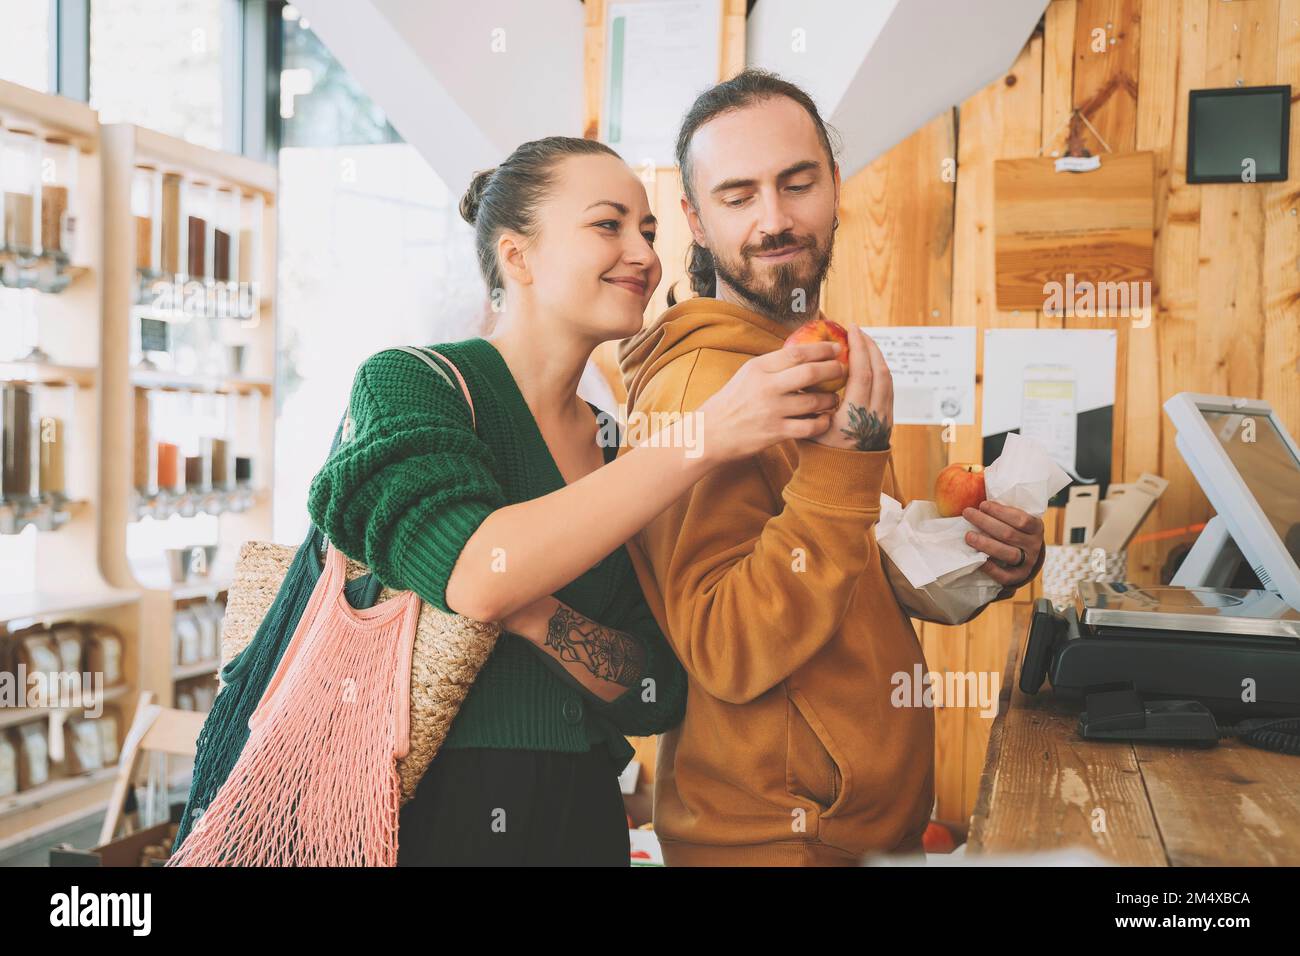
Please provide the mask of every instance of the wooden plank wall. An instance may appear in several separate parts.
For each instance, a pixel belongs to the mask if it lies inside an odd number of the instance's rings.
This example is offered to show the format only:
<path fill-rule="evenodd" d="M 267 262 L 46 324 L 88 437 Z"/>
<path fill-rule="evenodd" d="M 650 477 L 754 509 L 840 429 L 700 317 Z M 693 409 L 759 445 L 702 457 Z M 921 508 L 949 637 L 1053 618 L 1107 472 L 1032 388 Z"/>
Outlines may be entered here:
<path fill-rule="evenodd" d="M 1173 547 L 1185 546 L 1211 511 L 1177 451 L 1161 402 L 1184 389 L 1271 400 L 1294 435 L 1300 431 L 1300 174 L 1278 184 L 1188 186 L 1185 180 L 1187 96 L 1193 88 L 1291 83 L 1300 97 L 1300 0 L 1052 0 L 1042 24 L 1007 73 L 845 182 L 841 228 L 824 307 L 836 319 L 868 325 L 957 324 L 982 330 L 1011 327 L 1116 328 L 1119 337 L 1113 474 L 1123 481 L 1150 470 L 1171 479 L 1171 486 L 1143 531 L 1167 534 L 1136 543 L 1129 551 L 1129 577 L 1155 583 Z M 1070 115 L 1077 107 L 1112 151 L 1152 150 L 1156 156 L 1155 311 L 1147 329 L 1114 318 L 1047 318 L 1040 312 L 1001 312 L 993 299 L 992 164 L 997 159 L 1027 157 L 1062 149 Z M 1001 673 L 1010 639 L 1023 640 L 1024 607 L 1036 594 L 1027 587 L 1012 602 L 992 608 L 969 626 L 948 628 L 917 622 L 931 669 Z M 936 817 L 965 822 L 973 806 L 991 722 L 972 708 L 937 712 Z M 942 443 L 938 428 L 896 428 L 899 475 L 908 496 L 926 496 L 938 462 L 979 460 L 979 427 L 958 428 L 954 443 Z M 939 176 L 942 156 L 957 156 L 955 190 Z M 1086 130 L 1088 148 L 1104 154 L 1105 148 Z M 1293 105 L 1292 156 L 1300 136 Z M 1059 516 L 1048 514 L 1052 535 Z"/>
<path fill-rule="evenodd" d="M 1291 83 L 1300 96 L 1300 0 L 1051 0 L 1043 21 L 1008 72 L 844 182 L 835 258 L 822 303 L 831 317 L 864 325 L 967 325 L 976 327 L 982 368 L 982 331 L 991 328 L 1117 328 L 1119 339 L 1113 475 L 1125 481 L 1151 470 L 1172 482 L 1143 533 L 1167 532 L 1134 544 L 1129 551 L 1130 578 L 1154 583 L 1173 548 L 1188 544 L 1211 510 L 1176 450 L 1161 404 L 1177 391 L 1194 390 L 1265 398 L 1276 405 L 1292 434 L 1300 434 L 1300 176 L 1282 184 L 1188 186 L 1185 181 L 1187 91 L 1204 87 Z M 1030 157 L 1062 150 L 1072 110 L 1078 108 L 1112 151 L 1152 150 L 1156 155 L 1155 313 L 1149 328 L 1134 328 L 1126 321 L 998 311 L 994 295 L 992 164 L 996 159 Z M 963 627 L 916 624 L 931 670 L 1001 674 L 1010 640 L 1021 640 L 1034 585 Z M 972 810 L 992 721 L 975 709 L 940 708 L 936 715 L 936 817 L 964 823 Z M 944 462 L 978 460 L 981 444 L 978 420 L 944 442 L 939 428 L 896 428 L 897 471 L 908 497 L 926 497 L 934 475 Z M 665 278 L 647 316 L 658 316 L 668 284 L 682 276 L 689 235 L 680 208 L 677 169 L 665 166 L 647 178 L 647 189 L 661 225 L 659 247 Z M 587 0 L 587 135 L 596 136 L 604 23 L 603 0 Z M 731 76 L 744 64 L 744 0 L 726 0 L 722 76 Z M 1292 154 L 1300 163 L 1300 120 L 1293 108 Z M 621 386 L 611 351 L 600 358 L 617 391 Z M 1049 540 L 1054 540 L 1059 514 L 1048 514 Z M 653 769 L 651 742 L 636 741 Z M 1084 128 L 1089 149 L 1106 151 Z"/>

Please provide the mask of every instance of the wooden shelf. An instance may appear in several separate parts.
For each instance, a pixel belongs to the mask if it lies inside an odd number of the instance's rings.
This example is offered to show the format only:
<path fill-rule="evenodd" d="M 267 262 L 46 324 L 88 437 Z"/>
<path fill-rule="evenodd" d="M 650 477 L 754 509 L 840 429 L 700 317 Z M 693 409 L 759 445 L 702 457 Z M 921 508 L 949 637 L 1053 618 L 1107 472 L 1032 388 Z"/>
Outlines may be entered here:
<path fill-rule="evenodd" d="M 276 167 L 240 155 L 210 150 L 143 127 L 133 127 L 136 157 L 142 161 L 150 161 L 169 170 L 220 181 L 228 185 L 242 187 L 246 194 L 262 193 L 269 202 L 275 197 L 278 185 L 278 171 Z"/>
<path fill-rule="evenodd" d="M 221 665 L 220 659 L 197 662 L 189 665 L 175 665 L 172 673 L 173 681 L 181 681 L 193 678 L 211 675 L 215 677 Z"/>
<path fill-rule="evenodd" d="M 139 592 L 123 589 L 106 587 L 99 590 L 72 592 L 60 592 L 40 591 L 0 596 L 0 624 L 22 619 L 30 619 L 51 621 L 80 613 L 131 604 L 139 601 Z"/>
<path fill-rule="evenodd" d="M 132 560 L 132 569 L 136 579 L 141 586 L 153 590 L 170 592 L 173 600 L 177 601 L 206 596 L 214 597 L 218 593 L 227 590 L 233 579 L 234 568 L 232 559 L 218 561 L 212 568 L 208 576 L 178 583 L 172 581 L 164 560 Z"/>
<path fill-rule="evenodd" d="M 179 390 L 245 394 L 257 391 L 270 398 L 274 383 L 269 377 L 251 376 L 212 376 L 186 375 L 175 372 L 135 369 L 131 373 L 131 381 L 134 386 L 166 390 Z"/>
<path fill-rule="evenodd" d="M 69 621 L 87 621 L 113 629 L 121 638 L 124 682 L 75 708 L 5 708 L 0 711 L 0 728 L 55 717 L 109 701 L 122 712 L 118 739 L 130 720 L 146 663 L 141 654 L 143 593 L 130 581 L 112 581 L 104 571 L 103 513 L 109 502 L 104 483 L 107 462 L 131 457 L 131 446 L 113 430 L 114 409 L 104 409 L 107 375 L 103 285 L 107 282 L 107 242 L 103 226 L 108 214 L 104 175 L 106 153 L 97 114 L 85 104 L 0 81 L 0 113 L 5 127 L 29 129 L 38 137 L 76 144 L 67 154 L 75 171 L 76 191 L 68 196 L 69 212 L 77 217 L 76 259 L 47 274 L 51 261 L 35 267 L 42 281 L 29 294 L 36 341 L 47 354 L 0 362 L 0 379 L 63 389 L 48 413 L 68 418 L 66 478 L 75 500 L 59 502 L 58 522 L 45 520 L 50 511 L 39 506 L 9 505 L 16 519 L 22 509 L 41 520 L 34 529 L 28 591 L 0 596 L 0 638 L 30 623 L 49 625 Z M 106 798 L 118 770 L 111 766 L 90 773 L 57 777 L 36 788 L 0 798 L 0 844 L 7 844 L 60 820 L 95 812 Z"/>
<path fill-rule="evenodd" d="M 207 597 L 213 599 L 219 594 L 227 591 L 233 579 L 233 567 L 216 572 L 211 579 L 171 585 L 172 596 L 175 601 L 179 601 L 202 597 Z"/>
<path fill-rule="evenodd" d="M 0 817 L 47 802 L 116 778 L 118 770 L 117 765 L 113 764 L 87 773 L 50 780 L 39 786 L 0 798 Z"/>
<path fill-rule="evenodd" d="M 109 447 L 136 448 L 135 389 L 250 395 L 266 399 L 241 403 L 241 414 L 255 421 L 246 454 L 252 456 L 257 489 L 226 492 L 231 501 L 197 495 L 183 497 L 187 508 L 208 501 L 217 520 L 220 551 L 208 575 L 179 583 L 172 581 L 164 555 L 130 547 L 127 536 L 134 520 L 150 512 L 135 489 L 133 462 L 128 454 L 105 464 L 101 564 L 111 584 L 143 588 L 141 633 L 138 656 L 148 676 L 140 689 L 155 692 L 160 703 L 169 705 L 174 698 L 172 633 L 177 601 L 207 597 L 214 599 L 232 583 L 234 560 L 244 540 L 272 538 L 270 490 L 274 465 L 275 387 L 273 375 L 249 374 L 275 369 L 276 194 L 279 176 L 276 166 L 196 146 L 135 125 L 112 124 L 102 127 L 105 191 L 102 384 L 105 425 L 102 440 Z M 222 320 L 197 315 L 186 317 L 191 321 L 212 323 L 214 340 L 245 347 L 245 373 L 195 373 L 139 367 L 133 345 L 142 304 L 138 301 L 142 278 L 135 253 L 136 229 L 130 202 L 137 168 L 142 167 L 260 198 L 241 207 L 241 229 L 254 225 L 260 235 L 251 275 L 258 277 L 260 301 L 256 319 L 217 327 Z M 228 368 L 217 362 L 200 368 Z M 166 506 L 157 513 L 170 517 Z"/>
<path fill-rule="evenodd" d="M 45 385 L 70 385 L 80 388 L 93 388 L 97 383 L 99 369 L 95 367 L 16 361 L 0 362 L 0 380 L 8 382 L 23 382 Z"/>
<path fill-rule="evenodd" d="M 44 94 L 16 83 L 0 80 L 0 99 L 7 126 L 14 127 L 34 126 L 36 131 L 45 134 L 56 134 L 74 140 L 83 151 L 90 152 L 95 150 L 99 136 L 98 114 L 86 105 L 70 98 Z"/>
<path fill-rule="evenodd" d="M 105 459 L 101 478 L 100 565 L 110 584 L 141 589 L 139 634 L 129 650 L 138 691 L 151 693 L 161 706 L 175 707 L 179 681 L 191 680 L 217 688 L 220 660 L 177 666 L 174 645 L 179 602 L 216 598 L 232 584 L 234 562 L 244 541 L 272 539 L 272 490 L 274 486 L 276 329 L 275 319 L 277 167 L 242 157 L 208 150 L 134 126 L 115 124 L 101 128 L 104 177 L 101 382 L 104 447 L 124 450 Z M 141 301 L 142 278 L 136 253 L 137 224 L 132 214 L 131 198 L 139 167 L 255 197 L 239 207 L 239 229 L 258 233 L 256 245 L 243 247 L 255 257 L 234 270 L 242 280 L 257 279 L 261 305 L 248 320 L 207 315 L 213 300 L 205 300 L 194 313 L 181 307 L 179 318 L 151 295 Z M 169 521 L 173 504 L 182 516 L 207 502 L 216 516 L 205 518 L 202 540 L 220 542 L 207 576 L 174 583 L 163 547 L 189 537 L 154 536 L 134 521 L 150 511 L 136 488 L 135 451 L 148 456 L 161 435 L 135 419 L 148 405 L 136 402 L 144 390 L 247 396 L 216 401 L 227 406 L 229 451 L 252 458 L 253 487 L 208 495 L 184 495 L 151 509 Z M 184 369 L 139 367 L 140 321 L 153 307 L 157 303 L 154 317 L 173 322 L 195 348 L 213 348 L 211 360 L 205 354 Z M 229 364 L 227 346 L 241 346 L 246 360 L 238 366 Z"/>
<path fill-rule="evenodd" d="M 90 703 L 72 707 L 22 708 L 0 708 L 0 728 L 3 728 L 46 718 L 55 711 L 73 712 L 92 708 L 96 702 L 92 696 Z M 103 689 L 98 704 L 108 703 L 125 696 L 130 688 L 126 683 Z"/>

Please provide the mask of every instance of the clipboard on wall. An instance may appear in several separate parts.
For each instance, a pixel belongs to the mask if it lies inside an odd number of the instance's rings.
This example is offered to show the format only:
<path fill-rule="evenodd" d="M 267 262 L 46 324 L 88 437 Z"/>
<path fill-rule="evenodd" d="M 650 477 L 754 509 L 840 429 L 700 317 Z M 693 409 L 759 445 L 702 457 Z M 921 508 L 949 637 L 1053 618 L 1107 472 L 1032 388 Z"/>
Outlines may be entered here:
<path fill-rule="evenodd" d="M 1098 156 L 1098 166 L 1085 172 L 1057 171 L 1058 160 L 1048 157 L 999 160 L 994 163 L 994 211 L 996 298 L 999 310 L 1026 309 L 1054 312 L 1049 291 L 1059 287 L 1065 315 L 1089 315 L 1085 291 L 1090 283 L 1094 291 L 1092 315 L 1109 316 L 1106 306 L 1122 291 L 1127 306 L 1131 289 L 1139 294 L 1150 289 L 1153 277 L 1154 153 L 1146 151 Z"/>

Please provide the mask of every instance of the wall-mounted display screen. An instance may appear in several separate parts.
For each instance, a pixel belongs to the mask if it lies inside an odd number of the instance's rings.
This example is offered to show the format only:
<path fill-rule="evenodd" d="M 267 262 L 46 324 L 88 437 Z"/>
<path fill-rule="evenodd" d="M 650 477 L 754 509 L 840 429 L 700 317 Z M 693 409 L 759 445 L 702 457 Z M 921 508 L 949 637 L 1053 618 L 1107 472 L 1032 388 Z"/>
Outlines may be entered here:
<path fill-rule="evenodd" d="M 1291 86 L 1273 86 L 1194 90 L 1190 93 L 1188 135 L 1187 183 L 1242 183 L 1283 181 L 1288 178 L 1289 129 Z"/>

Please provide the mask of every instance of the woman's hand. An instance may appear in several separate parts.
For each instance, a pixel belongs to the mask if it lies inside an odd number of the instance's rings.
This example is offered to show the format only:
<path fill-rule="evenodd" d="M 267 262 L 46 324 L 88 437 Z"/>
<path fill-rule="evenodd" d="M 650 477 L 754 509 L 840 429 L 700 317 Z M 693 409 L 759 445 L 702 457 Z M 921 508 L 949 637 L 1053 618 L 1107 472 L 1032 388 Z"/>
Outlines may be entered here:
<path fill-rule="evenodd" d="M 820 382 L 831 381 L 843 376 L 843 365 L 836 357 L 842 346 L 831 341 L 786 346 L 751 359 L 739 368 L 725 386 L 703 403 L 698 410 L 704 454 L 717 463 L 749 457 L 778 442 L 794 438 L 811 438 L 825 432 L 831 423 L 831 414 L 839 400 L 834 393 L 802 391 Z"/>
<path fill-rule="evenodd" d="M 875 342 L 856 325 L 850 325 L 847 330 L 850 339 L 848 380 L 845 386 L 844 399 L 835 412 L 830 428 L 818 433 L 812 440 L 827 446 L 877 452 L 889 448 L 894 404 L 892 378 L 882 352 Z"/>

